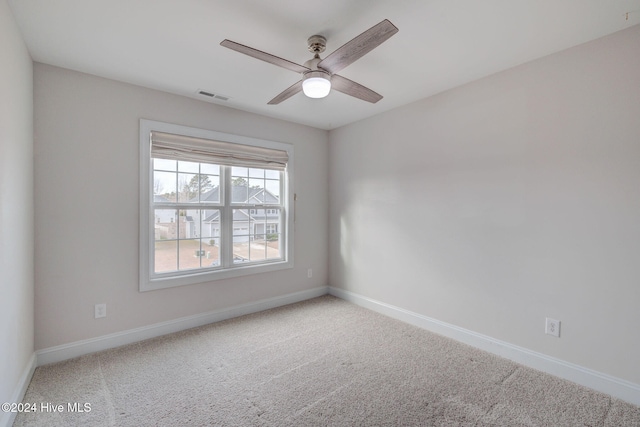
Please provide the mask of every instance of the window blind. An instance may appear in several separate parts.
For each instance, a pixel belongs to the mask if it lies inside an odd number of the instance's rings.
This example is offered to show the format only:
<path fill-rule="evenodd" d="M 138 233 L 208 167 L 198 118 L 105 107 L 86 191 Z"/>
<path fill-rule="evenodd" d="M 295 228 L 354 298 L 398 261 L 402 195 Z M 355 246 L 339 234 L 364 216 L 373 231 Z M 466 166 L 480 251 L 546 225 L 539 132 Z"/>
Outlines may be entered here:
<path fill-rule="evenodd" d="M 253 167 L 278 170 L 285 170 L 288 160 L 288 152 L 280 150 L 226 142 L 161 132 L 151 131 L 151 157 L 158 158 L 218 164 L 232 166 Z"/>

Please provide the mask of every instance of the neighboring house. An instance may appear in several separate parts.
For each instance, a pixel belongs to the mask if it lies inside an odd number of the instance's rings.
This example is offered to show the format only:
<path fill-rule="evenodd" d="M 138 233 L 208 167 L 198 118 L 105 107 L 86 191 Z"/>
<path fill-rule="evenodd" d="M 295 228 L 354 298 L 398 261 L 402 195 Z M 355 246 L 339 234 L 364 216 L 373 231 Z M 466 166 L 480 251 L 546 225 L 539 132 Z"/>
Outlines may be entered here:
<path fill-rule="evenodd" d="M 156 240 L 171 239 L 179 238 L 176 232 L 179 228 L 180 239 L 202 238 L 203 243 L 214 245 L 220 236 L 220 211 L 216 209 L 203 210 L 195 209 L 186 210 L 186 215 L 179 215 L 178 225 L 175 221 L 175 211 L 167 209 L 155 210 L 155 220 L 154 218 Z M 250 209 L 233 209 L 233 235 L 234 243 L 240 243 L 267 239 L 270 235 L 280 233 L 280 220 L 279 209 L 250 208 Z M 232 201 L 241 205 L 279 204 L 279 198 L 266 189 L 233 185 L 232 190 Z M 201 201 L 216 202 L 220 200 L 220 186 L 216 186 L 203 194 Z M 154 202 L 169 202 L 165 197 L 155 195 Z"/>
<path fill-rule="evenodd" d="M 267 235 L 280 233 L 280 217 L 278 209 L 270 209 L 254 208 L 252 209 L 233 209 L 233 235 L 234 243 L 239 243 L 266 239 Z M 202 222 L 200 218 L 200 210 L 189 210 L 186 220 L 189 224 L 186 229 L 186 238 L 202 238 L 211 237 L 213 241 L 220 236 L 220 210 L 202 210 Z M 241 205 L 255 205 L 270 204 L 275 205 L 279 204 L 279 198 L 264 188 L 256 188 L 234 185 L 232 189 L 232 201 Z M 202 201 L 220 201 L 219 186 L 216 186 L 202 195 Z"/>
<path fill-rule="evenodd" d="M 174 209 L 156 209 L 154 213 L 154 218 L 155 240 L 161 240 L 176 239 L 179 235 L 184 236 L 186 231 L 185 228 L 185 224 L 176 223 L 175 219 L 176 217 Z M 170 202 L 168 199 L 160 195 L 154 195 L 154 203 Z M 178 234 L 178 226 L 180 229 Z"/>
<path fill-rule="evenodd" d="M 163 224 L 175 222 L 175 213 L 170 210 L 156 210 L 154 223 L 158 224 L 159 223 L 163 223 Z M 166 197 L 159 195 L 154 195 L 154 203 L 158 203 L 169 202 L 169 201 Z"/>

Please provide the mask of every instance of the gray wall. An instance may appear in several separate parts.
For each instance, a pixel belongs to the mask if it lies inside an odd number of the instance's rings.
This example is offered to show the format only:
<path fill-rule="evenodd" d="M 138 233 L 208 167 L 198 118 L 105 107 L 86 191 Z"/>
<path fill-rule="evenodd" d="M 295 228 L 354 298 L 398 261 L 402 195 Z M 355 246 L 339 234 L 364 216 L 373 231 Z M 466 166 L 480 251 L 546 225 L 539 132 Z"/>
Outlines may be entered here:
<path fill-rule="evenodd" d="M 33 336 L 34 321 L 33 300 L 34 296 L 33 249 L 33 113 L 32 63 L 6 0 L 0 0 L 0 293 L 0 402 L 11 402 L 19 385 L 19 379 L 28 368 L 34 347 Z M 0 413 L 0 425 L 9 414 Z"/>
<path fill-rule="evenodd" d="M 622 32 L 564 51 L 360 122 L 330 132 L 330 282 L 334 286 L 498 339 L 639 384 L 640 320 L 640 25 Z M 562 320 L 561 339 L 543 334 L 545 316 Z"/>
<path fill-rule="evenodd" d="M 41 349 L 299 291 L 328 285 L 328 132 L 248 113 L 233 109 L 37 63 L 34 68 L 35 112 L 35 246 L 36 250 L 35 347 Z M 297 194 L 295 234 L 295 268 L 271 273 L 142 293 L 138 290 L 139 118 L 162 121 L 247 136 L 295 144 L 295 190 Z M 95 303 L 107 303 L 107 318 L 94 319 L 93 313 Z M 307 279 L 307 268 L 314 268 L 313 278 Z"/>

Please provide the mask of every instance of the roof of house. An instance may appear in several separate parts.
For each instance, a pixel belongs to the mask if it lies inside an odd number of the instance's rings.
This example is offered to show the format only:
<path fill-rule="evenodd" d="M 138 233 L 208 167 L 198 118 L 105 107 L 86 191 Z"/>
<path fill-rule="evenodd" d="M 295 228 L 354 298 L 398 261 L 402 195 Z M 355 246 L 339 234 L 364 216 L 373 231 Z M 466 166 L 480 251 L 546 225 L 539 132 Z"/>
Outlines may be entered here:
<path fill-rule="evenodd" d="M 232 203 L 255 204 L 279 204 L 279 198 L 266 189 L 262 188 L 237 185 L 232 185 Z M 202 194 L 201 201 L 216 202 L 220 200 L 220 187 L 215 185 L 212 189 Z M 196 202 L 198 201 L 197 197 L 191 200 Z"/>
<path fill-rule="evenodd" d="M 279 204 L 279 198 L 266 189 L 236 185 L 232 185 L 232 202 L 236 203 L 261 205 L 262 204 Z M 265 219 L 268 217 L 277 217 L 279 213 L 269 214 L 266 209 L 255 209 L 255 212 L 249 214 L 250 211 L 246 209 L 233 209 L 233 221 L 241 221 Z M 201 201 L 219 202 L 220 198 L 220 190 L 219 186 L 214 186 L 213 188 L 202 195 Z M 219 220 L 220 211 L 214 209 L 210 215 L 205 217 L 203 222 L 211 222 Z M 192 201 L 198 201 L 196 197 Z"/>

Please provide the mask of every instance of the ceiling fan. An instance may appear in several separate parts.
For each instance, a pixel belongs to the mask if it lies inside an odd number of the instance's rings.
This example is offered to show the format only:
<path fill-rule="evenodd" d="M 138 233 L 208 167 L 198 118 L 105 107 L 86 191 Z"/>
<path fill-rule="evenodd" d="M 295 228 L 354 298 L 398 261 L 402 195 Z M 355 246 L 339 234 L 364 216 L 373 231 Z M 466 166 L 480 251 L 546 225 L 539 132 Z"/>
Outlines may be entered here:
<path fill-rule="evenodd" d="M 308 38 L 308 49 L 315 56 L 301 65 L 256 49 L 225 39 L 220 44 L 225 47 L 298 73 L 302 73 L 302 79 L 273 98 L 268 104 L 275 105 L 302 91 L 310 98 L 322 98 L 328 95 L 331 88 L 346 94 L 368 102 L 375 103 L 382 99 L 381 95 L 368 88 L 335 73 L 337 73 L 381 44 L 396 33 L 398 29 L 390 21 L 385 19 L 345 44 L 323 59 L 320 58 L 320 53 L 324 52 L 326 47 L 326 38 L 320 35 L 314 35 Z"/>

